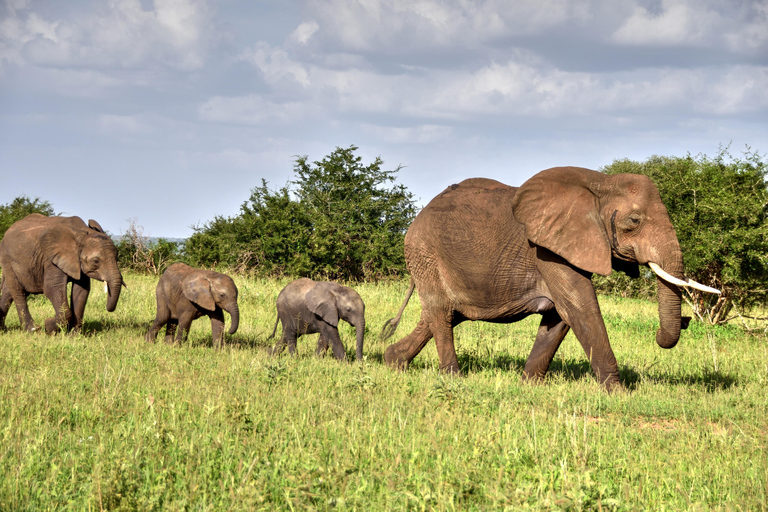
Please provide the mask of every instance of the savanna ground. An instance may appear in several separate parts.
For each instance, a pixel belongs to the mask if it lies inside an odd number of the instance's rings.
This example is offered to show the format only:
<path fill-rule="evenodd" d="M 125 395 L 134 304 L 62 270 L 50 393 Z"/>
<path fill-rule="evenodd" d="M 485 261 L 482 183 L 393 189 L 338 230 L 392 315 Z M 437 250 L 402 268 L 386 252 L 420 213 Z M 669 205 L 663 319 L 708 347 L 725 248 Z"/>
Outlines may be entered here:
<path fill-rule="evenodd" d="M 626 391 L 608 395 L 598 388 L 581 347 L 571 333 L 564 341 L 544 385 L 522 385 L 520 376 L 538 326 L 538 316 L 510 326 L 467 322 L 456 329 L 456 344 L 464 379 L 439 375 L 432 341 L 406 373 L 395 372 L 382 365 L 385 343 L 377 340 L 382 323 L 397 312 L 408 282 L 355 285 L 367 304 L 366 360 L 362 365 L 313 357 L 317 335 L 299 338 L 299 356 L 270 358 L 265 352 L 276 314 L 273 302 L 285 282 L 235 277 L 240 290 L 241 324 L 225 349 L 211 349 L 208 318 L 197 320 L 184 346 L 145 343 L 143 337 L 155 313 L 155 278 L 129 274 L 116 313 L 107 313 L 101 284 L 94 282 L 83 334 L 50 336 L 21 332 L 14 307 L 7 317 L 8 332 L 0 334 L 0 510 L 331 510 L 765 510 L 768 491 L 767 424 L 768 346 L 764 337 L 745 335 L 738 327 L 709 327 L 693 322 L 675 349 L 666 351 L 655 345 L 656 305 L 640 301 L 600 298 Z M 406 335 L 417 323 L 420 305 L 414 296 L 395 336 Z M 29 301 L 37 323 L 53 313 L 49 302 L 40 296 Z M 341 331 L 349 356 L 354 357 L 354 330 L 344 323 Z"/>

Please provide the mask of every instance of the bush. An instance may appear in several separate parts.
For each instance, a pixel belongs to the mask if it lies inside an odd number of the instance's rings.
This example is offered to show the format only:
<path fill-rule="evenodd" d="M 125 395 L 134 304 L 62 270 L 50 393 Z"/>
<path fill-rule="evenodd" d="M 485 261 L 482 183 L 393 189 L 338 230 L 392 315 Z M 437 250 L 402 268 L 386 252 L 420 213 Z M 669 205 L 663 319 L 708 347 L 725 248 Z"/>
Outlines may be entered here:
<path fill-rule="evenodd" d="M 733 157 L 723 147 L 713 159 L 704 155 L 680 157 L 654 156 L 642 163 L 619 159 L 601 170 L 609 174 L 627 172 L 647 175 L 654 181 L 667 208 L 683 252 L 686 275 L 694 280 L 722 290 L 721 297 L 688 289 L 684 295 L 699 319 L 715 324 L 724 323 L 734 318 L 734 313 L 743 315 L 758 306 L 764 306 L 768 301 L 768 189 L 766 183 L 768 165 L 758 153 L 746 150 L 742 159 Z M 608 278 L 594 279 L 601 291 L 621 289 L 627 277 L 615 273 Z M 634 288 L 642 297 L 650 285 L 637 284 Z M 652 280 L 651 273 L 641 279 Z"/>
<path fill-rule="evenodd" d="M 365 167 L 360 156 L 355 156 L 356 146 L 338 148 L 322 160 L 309 163 L 306 156 L 297 157 L 294 167 L 296 179 L 278 190 L 270 190 L 265 182 L 252 190 L 249 200 L 242 205 L 240 215 L 233 218 L 218 217 L 203 226 L 198 226 L 186 245 L 186 257 L 191 264 L 202 266 L 224 265 L 238 271 L 248 271 L 267 276 L 303 276 L 326 279 L 357 280 L 370 280 L 388 276 L 398 276 L 405 273 L 403 241 L 407 228 L 417 212 L 411 195 L 402 185 L 394 184 L 399 167 L 391 171 L 382 170 L 383 161 L 379 158 Z"/>

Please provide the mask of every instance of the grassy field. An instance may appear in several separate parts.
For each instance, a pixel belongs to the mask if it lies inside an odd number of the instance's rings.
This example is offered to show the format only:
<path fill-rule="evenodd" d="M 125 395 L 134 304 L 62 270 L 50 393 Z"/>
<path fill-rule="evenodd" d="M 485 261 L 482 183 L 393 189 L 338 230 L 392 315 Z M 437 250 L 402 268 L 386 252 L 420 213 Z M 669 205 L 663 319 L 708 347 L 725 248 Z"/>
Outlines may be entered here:
<path fill-rule="evenodd" d="M 94 282 L 83 335 L 49 337 L 20 331 L 14 307 L 7 317 L 8 332 L 0 334 L 0 510 L 527 510 L 765 510 L 768 491 L 768 398 L 768 348 L 765 338 L 747 336 L 735 327 L 712 328 L 693 323 L 674 350 L 664 351 L 655 345 L 656 306 L 641 301 L 604 299 L 600 300 L 626 392 L 607 395 L 596 385 L 581 347 L 571 333 L 563 343 L 545 385 L 524 385 L 519 380 L 538 325 L 538 316 L 510 326 L 467 322 L 456 329 L 457 350 L 465 377 L 454 379 L 439 374 L 433 341 L 405 374 L 391 371 L 381 363 L 385 344 L 376 340 L 382 324 L 397 312 L 408 282 L 355 285 L 367 304 L 366 362 L 361 365 L 313 357 L 317 334 L 299 339 L 299 357 L 268 357 L 265 351 L 275 318 L 274 300 L 285 282 L 235 278 L 240 290 L 241 328 L 222 351 L 210 348 L 210 323 L 204 318 L 196 321 L 184 347 L 145 343 L 143 337 L 155 314 L 154 278 L 130 275 L 116 312 L 106 313 L 103 289 Z M 396 336 L 406 335 L 416 325 L 420 305 L 412 298 Z M 45 298 L 30 300 L 37 323 L 54 312 Z M 354 330 L 345 324 L 340 332 L 351 357 L 354 351 Z"/>

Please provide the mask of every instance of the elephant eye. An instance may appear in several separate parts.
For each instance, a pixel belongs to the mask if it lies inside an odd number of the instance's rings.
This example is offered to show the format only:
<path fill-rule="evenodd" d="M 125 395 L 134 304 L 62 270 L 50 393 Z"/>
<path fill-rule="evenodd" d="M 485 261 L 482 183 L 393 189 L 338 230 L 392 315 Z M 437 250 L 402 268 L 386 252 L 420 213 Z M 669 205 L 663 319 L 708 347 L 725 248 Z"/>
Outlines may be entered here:
<path fill-rule="evenodd" d="M 630 228 L 634 228 L 638 226 L 639 225 L 641 221 L 641 217 L 638 215 L 632 215 L 627 218 L 627 224 L 628 224 Z"/>

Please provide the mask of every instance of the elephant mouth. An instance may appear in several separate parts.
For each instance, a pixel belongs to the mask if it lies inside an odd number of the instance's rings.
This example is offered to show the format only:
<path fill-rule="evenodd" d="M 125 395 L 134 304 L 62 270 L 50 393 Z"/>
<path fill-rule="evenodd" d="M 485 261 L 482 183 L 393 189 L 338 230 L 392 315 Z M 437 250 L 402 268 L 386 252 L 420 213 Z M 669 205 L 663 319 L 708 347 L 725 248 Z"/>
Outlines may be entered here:
<path fill-rule="evenodd" d="M 648 266 L 654 271 L 658 277 L 671 284 L 681 287 L 687 287 L 714 294 L 721 294 L 720 290 L 704 285 L 692 280 L 688 279 L 684 281 L 673 276 L 666 272 L 657 264 L 653 262 L 648 262 Z"/>

